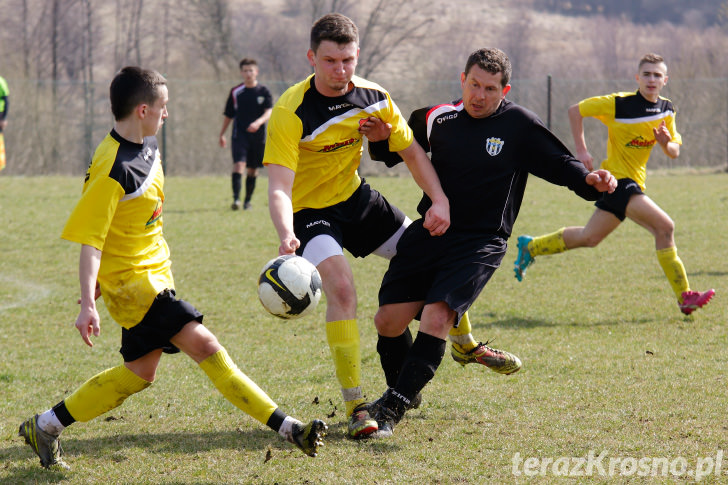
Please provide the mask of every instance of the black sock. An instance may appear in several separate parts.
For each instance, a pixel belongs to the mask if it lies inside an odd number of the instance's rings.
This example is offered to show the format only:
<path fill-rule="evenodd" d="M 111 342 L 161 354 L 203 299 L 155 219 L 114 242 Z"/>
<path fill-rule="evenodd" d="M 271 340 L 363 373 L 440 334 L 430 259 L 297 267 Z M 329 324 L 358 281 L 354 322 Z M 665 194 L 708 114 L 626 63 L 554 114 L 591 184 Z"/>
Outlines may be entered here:
<path fill-rule="evenodd" d="M 245 202 L 250 202 L 252 196 L 255 189 L 256 181 L 257 176 L 246 176 L 245 193 Z"/>
<path fill-rule="evenodd" d="M 52 409 L 61 424 L 65 427 L 69 426 L 76 421 L 71 415 L 67 409 L 64 400 L 55 405 Z"/>
<path fill-rule="evenodd" d="M 279 409 L 281 408 L 276 408 L 273 413 L 269 418 L 266 425 L 275 431 L 278 432 L 283 422 L 287 416 L 284 412 Z"/>
<path fill-rule="evenodd" d="M 402 335 L 395 337 L 387 337 L 378 335 L 377 350 L 380 356 L 380 360 L 385 376 L 388 387 L 395 387 L 402 367 L 413 343 L 411 333 L 408 326 Z"/>
<path fill-rule="evenodd" d="M 234 200 L 240 200 L 240 195 L 242 184 L 242 174 L 234 172 L 232 174 L 232 186 L 233 196 Z"/>
<path fill-rule="evenodd" d="M 407 401 L 411 401 L 424 387 L 433 377 L 443 358 L 447 341 L 419 331 L 415 339 L 413 344 L 403 365 L 395 388 L 396 394 L 404 397 Z"/>

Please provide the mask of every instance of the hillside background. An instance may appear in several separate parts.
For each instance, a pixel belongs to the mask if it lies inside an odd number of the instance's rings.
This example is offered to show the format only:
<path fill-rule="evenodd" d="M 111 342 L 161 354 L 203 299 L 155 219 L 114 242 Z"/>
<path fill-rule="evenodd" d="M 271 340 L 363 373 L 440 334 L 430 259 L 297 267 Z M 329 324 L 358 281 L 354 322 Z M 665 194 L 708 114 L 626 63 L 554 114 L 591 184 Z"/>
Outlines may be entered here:
<path fill-rule="evenodd" d="M 228 89 L 240 81 L 237 65 L 241 57 L 256 57 L 262 70 L 259 79 L 276 95 L 311 72 L 305 56 L 311 22 L 328 11 L 339 11 L 352 17 L 360 28 L 361 56 L 357 73 L 387 87 L 406 116 L 413 108 L 456 99 L 459 94 L 459 75 L 468 54 L 479 47 L 497 46 L 508 53 L 514 65 L 513 88 L 508 97 L 536 112 L 568 146 L 572 146 L 565 109 L 585 96 L 637 89 L 634 76 L 638 59 L 647 52 L 661 53 L 668 61 L 670 79 L 664 94 L 678 106 L 678 127 L 685 141 L 681 157 L 674 162 L 655 152 L 649 168 L 668 167 L 724 168 L 728 160 L 728 66 L 723 60 L 728 49 L 728 0 L 581 0 L 459 0 L 451 3 L 426 0 L 177 0 L 4 0 L 0 24 L 0 74 L 10 82 L 10 115 L 6 136 L 8 166 L 2 175 L 83 174 L 94 148 L 112 124 L 107 102 L 109 81 L 121 66 L 132 64 L 155 68 L 167 76 L 170 88 L 169 119 L 160 137 L 169 174 L 224 174 L 230 170 L 230 152 L 216 145 Z M 590 149 L 595 158 L 604 157 L 604 129 L 598 122 L 586 123 Z M 380 172 L 382 167 L 365 160 L 362 172 Z"/>

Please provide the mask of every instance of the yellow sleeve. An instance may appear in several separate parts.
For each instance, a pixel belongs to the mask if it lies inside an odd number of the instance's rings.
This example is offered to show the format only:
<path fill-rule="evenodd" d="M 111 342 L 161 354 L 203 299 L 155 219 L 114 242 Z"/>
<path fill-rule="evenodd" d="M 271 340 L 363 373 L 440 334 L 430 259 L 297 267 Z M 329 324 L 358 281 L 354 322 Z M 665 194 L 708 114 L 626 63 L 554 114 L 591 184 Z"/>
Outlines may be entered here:
<path fill-rule="evenodd" d="M 92 246 L 99 250 L 103 250 L 106 237 L 119 201 L 124 195 L 123 188 L 114 180 L 105 176 L 92 178 L 87 182 L 80 199 L 70 216 L 61 235 L 63 239 Z"/>
<path fill-rule="evenodd" d="M 396 104 L 392 100 L 388 93 L 387 95 L 388 107 L 388 118 L 383 120 L 392 125 L 392 131 L 389 140 L 389 149 L 393 152 L 398 152 L 407 148 L 411 145 L 414 139 L 413 133 Z"/>
<path fill-rule="evenodd" d="M 263 162 L 264 165 L 273 164 L 280 165 L 296 171 L 299 159 L 299 143 L 302 135 L 303 129 L 301 121 L 291 110 L 283 106 L 275 105 L 268 124 L 266 144 Z"/>

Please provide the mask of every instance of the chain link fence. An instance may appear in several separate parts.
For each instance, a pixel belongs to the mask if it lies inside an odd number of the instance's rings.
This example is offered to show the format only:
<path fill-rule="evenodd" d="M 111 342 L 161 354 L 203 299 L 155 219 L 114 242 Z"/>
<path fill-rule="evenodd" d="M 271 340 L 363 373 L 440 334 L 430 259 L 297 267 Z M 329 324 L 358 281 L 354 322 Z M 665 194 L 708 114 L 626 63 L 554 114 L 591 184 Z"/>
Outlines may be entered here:
<path fill-rule="evenodd" d="M 81 175 L 85 172 L 95 147 L 110 129 L 113 123 L 108 101 L 108 81 L 93 84 L 18 80 L 10 79 L 10 111 L 5 136 L 8 159 L 3 175 Z M 158 135 L 168 175 L 212 175 L 230 173 L 231 152 L 218 146 L 218 137 L 223 118 L 222 113 L 229 90 L 236 82 L 221 82 L 169 79 L 169 118 Z M 649 169 L 684 167 L 725 169 L 728 164 L 728 79 L 671 79 L 662 94 L 674 101 L 678 111 L 677 122 L 684 144 L 679 159 L 669 159 L 659 150 L 653 150 Z M 535 112 L 568 147 L 573 148 L 566 108 L 585 97 L 619 91 L 637 90 L 635 79 L 603 80 L 574 80 L 545 77 L 541 79 L 515 79 L 507 98 Z M 458 99 L 460 91 L 460 82 L 441 82 L 418 79 L 372 79 L 386 87 L 407 118 L 412 109 Z M 606 129 L 598 120 L 585 120 L 588 146 L 596 161 L 605 157 L 606 151 Z M 404 168 L 386 169 L 383 165 L 369 161 L 365 154 L 361 169 L 362 174 L 400 174 Z M 285 83 L 266 83 L 275 98 L 289 86 Z"/>

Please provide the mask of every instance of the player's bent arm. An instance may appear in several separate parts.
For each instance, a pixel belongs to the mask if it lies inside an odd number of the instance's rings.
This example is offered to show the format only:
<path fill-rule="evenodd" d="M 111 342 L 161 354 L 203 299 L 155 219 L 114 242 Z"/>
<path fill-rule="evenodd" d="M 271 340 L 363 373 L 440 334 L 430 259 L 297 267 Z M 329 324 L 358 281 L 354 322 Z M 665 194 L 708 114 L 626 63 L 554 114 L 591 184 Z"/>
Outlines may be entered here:
<path fill-rule="evenodd" d="M 669 157 L 674 159 L 679 157 L 680 151 L 680 144 L 670 141 L 665 146 L 661 145 L 664 153 Z"/>
<path fill-rule="evenodd" d="M 292 188 L 295 176 L 295 172 L 289 168 L 271 163 L 266 165 L 269 178 L 268 194 L 269 202 L 269 210 L 272 221 L 280 240 L 279 254 L 292 254 L 298 248 L 299 242 L 295 235 L 293 227 Z"/>
<path fill-rule="evenodd" d="M 432 201 L 432 205 L 426 214 L 424 227 L 429 230 L 432 235 L 441 235 L 449 228 L 450 220 L 449 201 L 442 188 L 436 172 L 428 156 L 417 142 L 413 141 L 408 147 L 398 153 L 405 162 L 416 183 Z"/>
<path fill-rule="evenodd" d="M 95 303 L 96 297 L 97 280 L 102 252 L 98 249 L 92 246 L 83 244 L 81 248 L 79 263 L 79 278 L 81 294 L 79 315 L 78 316 L 75 325 L 85 343 L 92 347 L 93 345 L 90 339 L 90 335 L 100 336 L 100 321 Z"/>
<path fill-rule="evenodd" d="M 588 170 L 593 170 L 593 159 L 588 151 L 584 134 L 583 119 L 578 104 L 574 104 L 568 108 L 568 114 L 571 130 L 575 145 L 576 157 L 578 159 L 583 163 Z"/>

